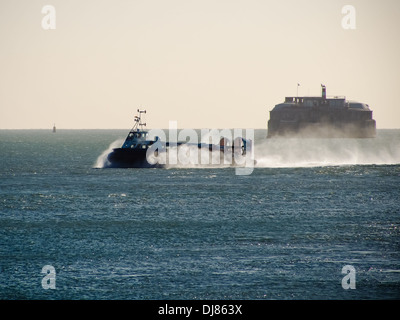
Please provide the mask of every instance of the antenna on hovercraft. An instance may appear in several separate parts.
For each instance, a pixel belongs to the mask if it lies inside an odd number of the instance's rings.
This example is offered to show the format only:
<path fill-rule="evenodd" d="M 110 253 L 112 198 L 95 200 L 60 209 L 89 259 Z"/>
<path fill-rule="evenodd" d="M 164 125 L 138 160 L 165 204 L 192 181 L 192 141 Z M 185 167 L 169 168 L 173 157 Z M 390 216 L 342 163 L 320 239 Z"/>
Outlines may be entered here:
<path fill-rule="evenodd" d="M 137 109 L 138 115 L 134 117 L 134 119 L 135 123 L 133 128 L 132 131 L 137 130 L 135 131 L 139 131 L 138 127 L 140 127 L 140 130 L 143 131 L 143 127 L 146 126 L 146 123 L 143 123 L 141 118 L 141 114 L 144 113 L 146 114 L 146 110 L 143 110 Z"/>

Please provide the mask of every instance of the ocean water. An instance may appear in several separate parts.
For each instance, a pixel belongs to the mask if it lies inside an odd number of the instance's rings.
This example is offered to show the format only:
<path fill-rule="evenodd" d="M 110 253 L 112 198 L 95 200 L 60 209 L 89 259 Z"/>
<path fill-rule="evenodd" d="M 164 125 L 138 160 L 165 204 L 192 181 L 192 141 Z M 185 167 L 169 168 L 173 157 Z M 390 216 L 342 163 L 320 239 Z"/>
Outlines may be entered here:
<path fill-rule="evenodd" d="M 236 176 L 234 168 L 179 167 L 167 169 L 103 169 L 105 154 L 125 138 L 127 130 L 59 130 L 55 135 L 49 130 L 0 130 L 0 299 L 400 299 L 400 130 L 379 130 L 376 139 L 349 139 L 265 140 L 266 130 L 257 130 L 255 136 L 256 169 L 249 175 Z M 355 269 L 350 278 L 342 269 L 350 265 Z M 42 271 L 43 266 L 53 266 L 51 277 Z M 343 284 L 354 284 L 354 288 L 344 289 Z"/>

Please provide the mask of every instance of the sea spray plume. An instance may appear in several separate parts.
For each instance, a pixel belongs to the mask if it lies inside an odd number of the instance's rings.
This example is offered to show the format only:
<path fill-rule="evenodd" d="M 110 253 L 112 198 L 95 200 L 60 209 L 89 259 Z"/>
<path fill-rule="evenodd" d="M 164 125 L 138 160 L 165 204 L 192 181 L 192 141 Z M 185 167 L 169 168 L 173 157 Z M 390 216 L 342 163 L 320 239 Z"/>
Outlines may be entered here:
<path fill-rule="evenodd" d="M 255 157 L 257 161 L 257 167 L 301 167 L 324 166 L 351 165 L 361 165 L 374 164 L 378 165 L 387 164 L 400 164 L 400 141 L 387 136 L 378 131 L 377 137 L 368 139 L 358 139 L 338 138 L 334 139 L 312 138 L 277 138 L 258 141 L 255 146 Z"/>
<path fill-rule="evenodd" d="M 111 153 L 114 148 L 117 148 L 121 146 L 124 141 L 123 139 L 117 139 L 109 145 L 107 149 L 102 152 L 102 153 L 97 159 L 93 167 L 94 168 L 106 168 L 111 165 L 111 164 L 108 159 L 108 155 Z"/>
<path fill-rule="evenodd" d="M 254 138 L 254 134 L 253 130 L 246 129 L 246 139 L 242 138 L 243 133 L 242 129 L 234 129 L 232 134 L 232 129 L 201 129 L 201 133 L 199 138 L 199 131 L 192 129 L 181 129 L 178 134 L 175 129 L 175 124 L 168 133 L 169 141 L 165 142 L 167 136 L 163 130 L 159 129 L 153 129 L 148 132 L 147 138 L 156 141 L 147 149 L 146 156 L 146 161 L 152 165 L 158 164 L 171 168 L 218 167 L 228 167 L 242 165 L 250 168 L 249 161 L 246 156 L 246 146 L 250 152 L 252 141 Z M 171 138 L 171 132 L 176 137 Z"/>
<path fill-rule="evenodd" d="M 174 158 L 178 157 L 176 162 L 170 163 L 166 163 L 166 168 L 222 168 L 231 166 L 232 159 L 228 159 L 233 157 L 231 154 L 221 154 L 221 150 L 211 150 L 207 147 L 203 147 L 199 148 L 198 146 L 184 144 L 179 146 L 171 147 L 166 151 L 166 159 Z M 169 152 L 173 155 L 170 157 Z"/>

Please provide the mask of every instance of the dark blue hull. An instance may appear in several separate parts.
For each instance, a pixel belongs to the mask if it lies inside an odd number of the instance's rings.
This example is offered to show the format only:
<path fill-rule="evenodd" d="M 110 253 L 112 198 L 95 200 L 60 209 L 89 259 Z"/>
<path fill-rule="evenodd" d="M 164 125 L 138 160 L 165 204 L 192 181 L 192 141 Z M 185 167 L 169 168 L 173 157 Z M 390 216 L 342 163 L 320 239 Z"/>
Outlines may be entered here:
<path fill-rule="evenodd" d="M 115 148 L 108 156 L 108 163 L 105 167 L 112 168 L 161 168 L 165 166 L 158 164 L 152 164 L 147 161 L 146 155 L 147 149 L 137 149 L 119 148 Z"/>

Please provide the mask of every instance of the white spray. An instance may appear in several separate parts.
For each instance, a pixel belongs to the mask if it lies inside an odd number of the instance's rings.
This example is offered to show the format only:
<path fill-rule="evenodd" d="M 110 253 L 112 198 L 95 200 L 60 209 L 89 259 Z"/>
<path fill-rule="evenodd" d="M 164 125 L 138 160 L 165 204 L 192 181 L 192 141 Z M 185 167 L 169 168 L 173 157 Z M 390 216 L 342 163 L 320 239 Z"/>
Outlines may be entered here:
<path fill-rule="evenodd" d="M 98 157 L 93 167 L 94 168 L 104 168 L 108 166 L 109 165 L 108 156 L 112 151 L 115 148 L 121 147 L 121 146 L 124 141 L 123 139 L 118 139 L 111 143 L 107 149 Z"/>
<path fill-rule="evenodd" d="M 366 139 L 308 139 L 284 138 L 262 139 L 255 143 L 255 158 L 257 162 L 256 167 L 301 167 L 347 165 L 361 165 L 374 164 L 378 165 L 389 164 L 400 164 L 400 145 L 399 132 L 383 131 L 378 134 L 376 138 Z"/>

